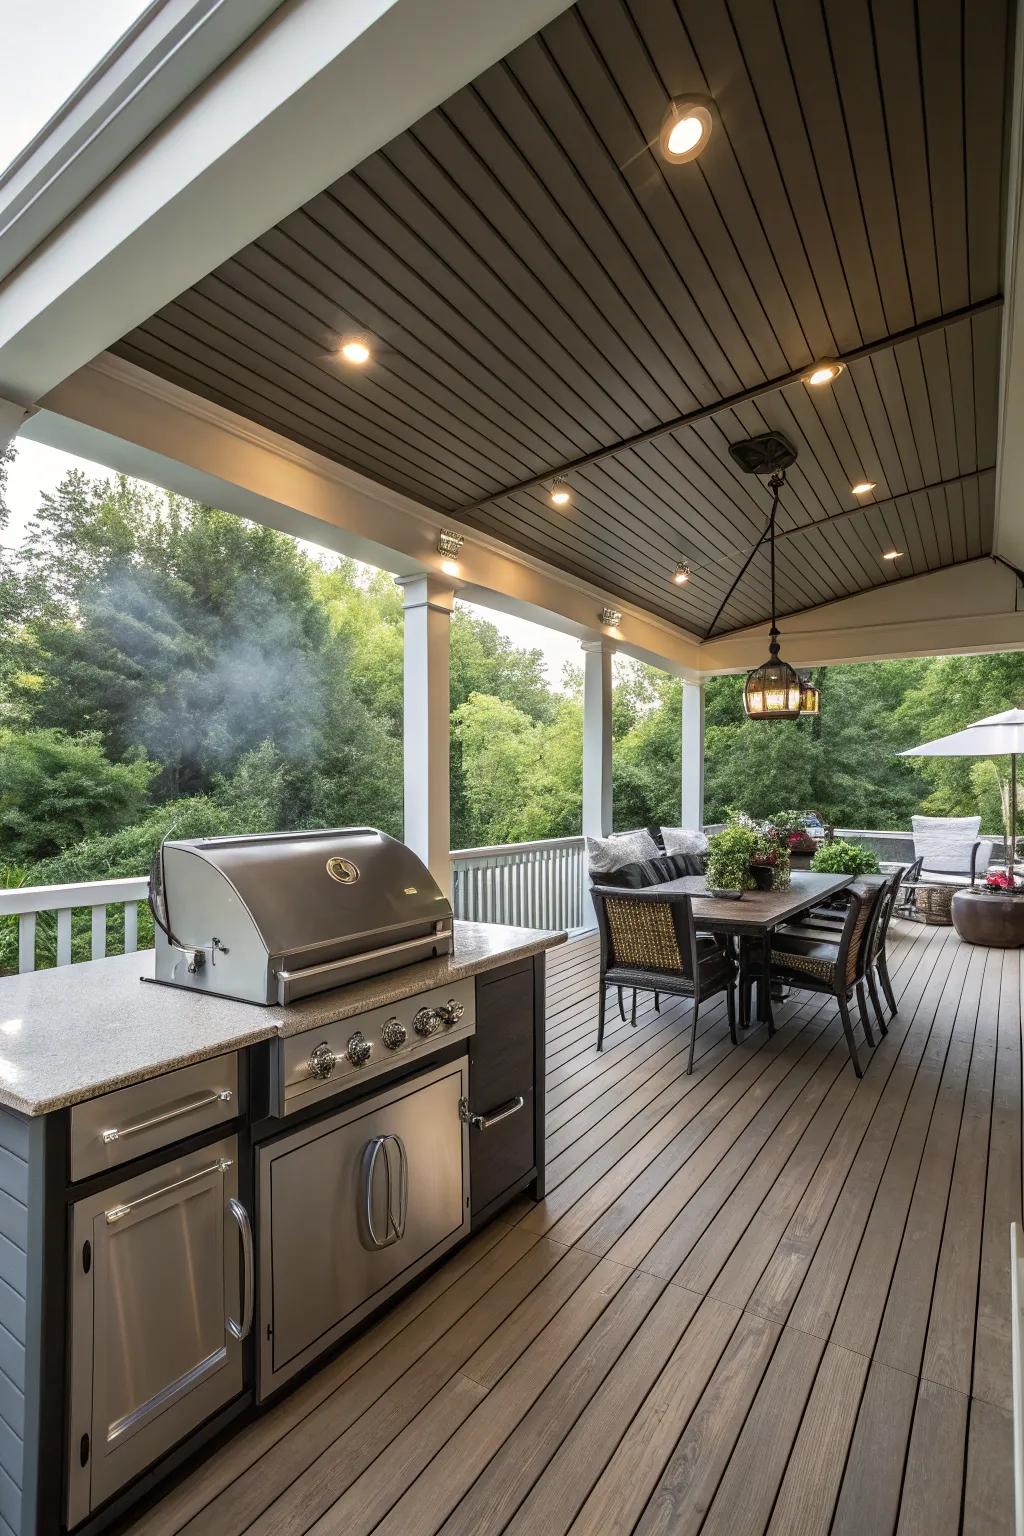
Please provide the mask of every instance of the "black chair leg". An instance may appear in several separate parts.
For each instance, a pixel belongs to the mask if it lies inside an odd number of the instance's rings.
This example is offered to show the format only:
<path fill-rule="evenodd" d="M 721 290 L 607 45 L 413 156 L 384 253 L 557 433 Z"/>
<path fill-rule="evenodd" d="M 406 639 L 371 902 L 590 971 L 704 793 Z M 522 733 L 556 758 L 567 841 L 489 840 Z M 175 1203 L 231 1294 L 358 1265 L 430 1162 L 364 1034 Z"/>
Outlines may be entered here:
<path fill-rule="evenodd" d="M 654 1005 L 656 1013 L 660 1013 L 660 998 L 659 994 L 656 990 L 654 993 Z"/>
<path fill-rule="evenodd" d="M 866 1001 L 864 982 L 857 982 L 856 995 L 858 1008 L 866 1040 L 869 1046 L 874 1046 L 875 1040 Z"/>
<path fill-rule="evenodd" d="M 699 1005 L 695 999 L 693 1007 L 693 1015 L 687 1067 L 687 1076 L 692 1073 L 694 1057 L 696 1032 Z"/>
<path fill-rule="evenodd" d="M 636 1027 L 637 993 L 635 988 L 632 995 L 631 1025 L 634 1029 Z"/>
<path fill-rule="evenodd" d="M 896 1017 L 898 1010 L 897 1004 L 888 971 L 886 958 L 883 952 L 879 957 L 877 963 L 877 972 L 885 996 L 891 1011 L 891 1017 Z"/>
<path fill-rule="evenodd" d="M 855 1041 L 852 1022 L 846 999 L 840 995 L 838 1003 L 851 1060 L 857 1077 L 862 1078 L 863 1074 Z"/>
<path fill-rule="evenodd" d="M 868 991 L 882 1036 L 887 1035 L 888 1031 L 883 1009 L 881 1008 L 873 972 L 869 970 L 866 978 Z"/>
<path fill-rule="evenodd" d="M 736 1023 L 736 996 L 735 983 L 730 983 L 726 990 L 726 1002 L 728 1023 L 731 1041 L 735 1046 L 738 1042 Z"/>
<path fill-rule="evenodd" d="M 601 996 L 601 1004 L 599 1022 L 597 1045 L 598 1052 L 603 1051 L 603 1043 L 608 1002 L 608 987 L 602 981 Z"/>
<path fill-rule="evenodd" d="M 622 1022 L 625 1022 L 626 1016 L 624 1002 L 623 989 L 621 986 L 617 988 L 618 1006 Z"/>

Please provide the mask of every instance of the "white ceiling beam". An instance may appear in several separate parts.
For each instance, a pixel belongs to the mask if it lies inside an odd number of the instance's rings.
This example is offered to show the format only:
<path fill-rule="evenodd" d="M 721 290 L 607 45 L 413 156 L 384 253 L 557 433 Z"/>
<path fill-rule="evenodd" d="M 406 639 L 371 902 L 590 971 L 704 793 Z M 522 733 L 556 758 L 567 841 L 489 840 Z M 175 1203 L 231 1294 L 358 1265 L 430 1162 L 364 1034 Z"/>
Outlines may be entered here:
<path fill-rule="evenodd" d="M 1006 250 L 1004 264 L 1004 299 L 1000 372 L 993 549 L 1018 569 L 1024 568 L 1024 498 L 1020 495 L 1024 477 L 1024 229 L 1021 222 L 1024 209 L 1024 26 L 1018 18 L 1014 48 L 1007 168 Z"/>
<path fill-rule="evenodd" d="M 288 0 L 121 163 L 0 286 L 0 395 L 29 406 L 64 378 L 387 142 L 542 27 L 565 7 L 560 0 L 348 0 Z"/>

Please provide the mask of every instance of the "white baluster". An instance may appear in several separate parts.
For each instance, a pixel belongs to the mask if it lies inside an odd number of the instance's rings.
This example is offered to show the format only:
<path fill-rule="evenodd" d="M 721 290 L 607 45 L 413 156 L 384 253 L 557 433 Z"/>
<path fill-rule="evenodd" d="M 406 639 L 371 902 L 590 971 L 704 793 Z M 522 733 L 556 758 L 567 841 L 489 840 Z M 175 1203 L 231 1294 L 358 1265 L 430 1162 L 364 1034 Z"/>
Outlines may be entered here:
<path fill-rule="evenodd" d="M 72 960 L 72 909 L 65 908 L 57 910 L 57 935 L 56 962 L 58 966 L 69 965 Z"/>
<path fill-rule="evenodd" d="M 107 909 L 105 904 L 91 907 L 91 956 L 93 960 L 104 958 L 106 954 L 106 919 Z"/>
<path fill-rule="evenodd" d="M 36 912 L 28 912 L 19 914 L 18 926 L 19 942 L 19 973 L 34 972 L 35 966 Z"/>

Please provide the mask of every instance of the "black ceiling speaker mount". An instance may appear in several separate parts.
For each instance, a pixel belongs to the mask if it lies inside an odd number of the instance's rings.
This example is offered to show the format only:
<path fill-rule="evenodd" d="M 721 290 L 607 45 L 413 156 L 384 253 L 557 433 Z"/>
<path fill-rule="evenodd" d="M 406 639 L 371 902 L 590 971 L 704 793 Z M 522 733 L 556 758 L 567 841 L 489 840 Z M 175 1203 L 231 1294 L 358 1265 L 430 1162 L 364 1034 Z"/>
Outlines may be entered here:
<path fill-rule="evenodd" d="M 797 457 L 797 451 L 782 432 L 772 431 L 737 443 L 729 445 L 729 454 L 744 472 L 760 475 L 770 475 L 783 471 L 793 464 Z"/>

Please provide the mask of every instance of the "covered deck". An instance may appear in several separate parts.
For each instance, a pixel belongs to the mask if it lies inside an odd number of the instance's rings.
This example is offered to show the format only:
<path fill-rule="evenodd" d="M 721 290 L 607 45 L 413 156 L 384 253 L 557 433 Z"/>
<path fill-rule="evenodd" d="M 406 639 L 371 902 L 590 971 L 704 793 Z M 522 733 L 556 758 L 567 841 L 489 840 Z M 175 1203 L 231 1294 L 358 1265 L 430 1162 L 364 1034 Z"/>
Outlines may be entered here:
<path fill-rule="evenodd" d="M 134 1526 L 135 1536 L 306 1536 L 427 1536 L 733 1534 L 999 1535 L 1013 1531 L 1008 1222 L 1021 1219 L 1021 978 L 1019 954 L 962 945 L 951 929 L 896 922 L 889 938 L 900 1013 L 856 1082 L 832 1004 L 795 993 L 779 1008 L 774 1039 L 757 1030 L 731 1048 L 720 1001 L 702 1022 L 694 1076 L 685 1076 L 685 1004 L 640 1005 L 636 1030 L 619 1023 L 596 1056 L 597 940 L 585 935 L 548 956 L 547 1199 L 508 1212 L 270 1413 L 223 1446 Z"/>

